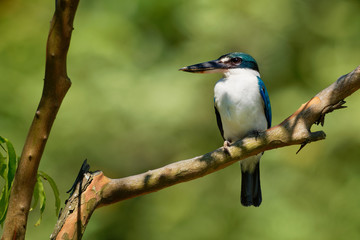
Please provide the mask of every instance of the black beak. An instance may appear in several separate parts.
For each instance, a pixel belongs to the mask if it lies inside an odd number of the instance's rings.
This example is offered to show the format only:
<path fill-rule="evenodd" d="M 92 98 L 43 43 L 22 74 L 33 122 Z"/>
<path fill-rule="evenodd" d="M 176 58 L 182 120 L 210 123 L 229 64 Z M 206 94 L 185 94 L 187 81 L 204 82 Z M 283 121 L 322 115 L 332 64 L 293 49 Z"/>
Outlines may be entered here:
<path fill-rule="evenodd" d="M 222 69 L 226 69 L 227 67 L 226 65 L 218 60 L 212 60 L 214 61 L 210 61 L 192 65 L 179 69 L 179 71 L 182 71 L 196 73 L 205 73 Z"/>

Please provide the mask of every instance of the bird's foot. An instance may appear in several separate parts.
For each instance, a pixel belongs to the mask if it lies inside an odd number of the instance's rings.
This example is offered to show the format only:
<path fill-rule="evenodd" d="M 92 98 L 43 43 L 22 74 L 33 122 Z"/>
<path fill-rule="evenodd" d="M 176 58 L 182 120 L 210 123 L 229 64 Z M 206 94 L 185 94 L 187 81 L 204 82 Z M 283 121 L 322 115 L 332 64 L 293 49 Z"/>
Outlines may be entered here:
<path fill-rule="evenodd" d="M 260 138 L 260 131 L 256 130 L 253 130 L 249 132 L 249 136 L 255 137 L 256 141 L 259 136 Z"/>
<path fill-rule="evenodd" d="M 231 142 L 227 140 L 225 140 L 223 145 L 223 149 L 226 154 L 230 155 L 230 152 L 228 148 L 229 146 L 230 148 Z"/>

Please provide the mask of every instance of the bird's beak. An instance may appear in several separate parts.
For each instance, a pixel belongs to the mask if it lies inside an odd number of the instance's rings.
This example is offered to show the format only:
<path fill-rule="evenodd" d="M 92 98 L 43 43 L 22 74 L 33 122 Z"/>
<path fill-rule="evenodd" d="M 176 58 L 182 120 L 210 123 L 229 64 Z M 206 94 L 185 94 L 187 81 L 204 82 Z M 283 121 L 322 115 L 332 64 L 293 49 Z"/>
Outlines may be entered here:
<path fill-rule="evenodd" d="M 211 61 L 205 62 L 188 66 L 182 68 L 178 70 L 181 71 L 182 71 L 194 73 L 206 73 L 223 72 L 227 68 L 226 65 L 218 60 L 213 60 Z"/>

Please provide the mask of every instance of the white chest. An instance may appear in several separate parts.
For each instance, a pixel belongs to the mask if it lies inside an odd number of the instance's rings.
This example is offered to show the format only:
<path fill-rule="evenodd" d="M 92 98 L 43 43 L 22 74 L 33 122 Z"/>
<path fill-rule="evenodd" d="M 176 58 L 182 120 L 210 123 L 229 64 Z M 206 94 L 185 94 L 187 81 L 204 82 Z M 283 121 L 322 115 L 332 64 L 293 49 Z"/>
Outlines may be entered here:
<path fill-rule="evenodd" d="M 264 111 L 264 104 L 260 94 L 257 76 L 259 76 L 256 71 L 245 69 L 237 69 L 237 71 L 228 73 L 225 77 L 217 82 L 214 89 L 215 101 L 215 105 L 219 112 L 221 118 L 224 134 L 224 138 L 228 140 L 235 141 L 243 137 L 252 130 L 265 130 L 267 127 L 267 122 Z"/>

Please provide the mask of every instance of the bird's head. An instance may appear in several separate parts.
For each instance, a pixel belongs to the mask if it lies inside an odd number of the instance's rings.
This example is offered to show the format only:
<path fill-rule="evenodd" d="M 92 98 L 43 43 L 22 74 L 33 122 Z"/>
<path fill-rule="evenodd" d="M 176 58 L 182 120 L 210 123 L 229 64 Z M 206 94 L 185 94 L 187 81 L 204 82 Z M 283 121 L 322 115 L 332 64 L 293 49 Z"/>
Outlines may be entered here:
<path fill-rule="evenodd" d="M 215 60 L 210 61 L 192 65 L 178 69 L 181 71 L 196 73 L 225 73 L 232 69 L 250 69 L 259 72 L 258 66 L 254 58 L 249 55 L 245 53 L 237 52 L 232 52 L 234 53 L 229 53 L 222 56 Z"/>

